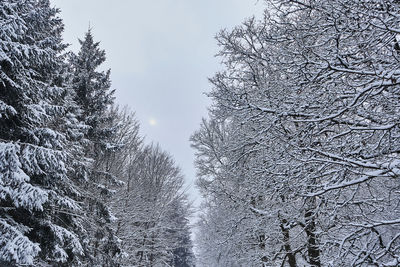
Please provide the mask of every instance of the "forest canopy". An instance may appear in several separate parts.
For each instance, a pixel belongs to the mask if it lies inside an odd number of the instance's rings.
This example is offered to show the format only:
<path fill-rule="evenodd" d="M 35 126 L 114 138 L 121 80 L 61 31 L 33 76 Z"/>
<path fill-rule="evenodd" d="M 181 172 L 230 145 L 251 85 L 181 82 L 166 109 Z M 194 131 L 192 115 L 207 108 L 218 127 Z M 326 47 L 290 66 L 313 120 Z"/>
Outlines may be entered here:
<path fill-rule="evenodd" d="M 223 30 L 217 36 L 223 69 L 210 79 L 212 90 L 209 95 L 213 102 L 209 115 L 190 139 L 197 154 L 198 185 L 205 199 L 197 237 L 198 259 L 203 266 L 400 266 L 399 156 L 400 142 L 399 114 L 400 5 L 398 1 L 364 0 L 295 1 L 267 0 L 263 19 L 251 18 L 232 30 Z"/>

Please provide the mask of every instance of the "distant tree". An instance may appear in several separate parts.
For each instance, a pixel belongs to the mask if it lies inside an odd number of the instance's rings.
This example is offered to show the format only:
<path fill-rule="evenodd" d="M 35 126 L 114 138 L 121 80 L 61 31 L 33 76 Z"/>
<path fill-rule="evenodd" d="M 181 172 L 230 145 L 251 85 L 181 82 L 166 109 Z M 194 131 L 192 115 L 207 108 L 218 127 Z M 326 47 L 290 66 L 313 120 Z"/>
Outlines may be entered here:
<path fill-rule="evenodd" d="M 186 197 L 183 192 L 183 178 L 179 169 L 175 164 L 170 155 L 162 151 L 158 146 L 150 145 L 140 149 L 135 157 L 126 166 L 125 187 L 116 194 L 120 196 L 115 208 L 118 219 L 117 235 L 121 238 L 125 255 L 122 264 L 138 266 L 191 266 L 193 260 L 191 250 L 190 235 L 187 218 L 189 210 L 186 201 Z"/>
<path fill-rule="evenodd" d="M 167 222 L 170 226 L 167 230 L 167 237 L 171 243 L 174 242 L 172 254 L 172 258 L 170 261 L 170 266 L 181 267 L 191 267 L 195 266 L 195 257 L 193 251 L 193 246 L 191 236 L 191 232 L 189 222 L 191 208 L 184 194 L 181 197 L 174 200 L 171 204 L 172 208 L 168 215 Z"/>

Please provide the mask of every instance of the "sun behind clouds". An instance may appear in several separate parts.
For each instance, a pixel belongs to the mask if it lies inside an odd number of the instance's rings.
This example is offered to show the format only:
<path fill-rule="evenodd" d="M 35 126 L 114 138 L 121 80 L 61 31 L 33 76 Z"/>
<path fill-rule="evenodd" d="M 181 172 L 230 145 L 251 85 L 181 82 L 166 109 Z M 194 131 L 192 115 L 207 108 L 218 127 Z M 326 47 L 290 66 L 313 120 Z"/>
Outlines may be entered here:
<path fill-rule="evenodd" d="M 157 124 L 157 123 L 156 119 L 152 118 L 150 118 L 149 121 L 148 121 L 151 126 L 156 126 Z"/>

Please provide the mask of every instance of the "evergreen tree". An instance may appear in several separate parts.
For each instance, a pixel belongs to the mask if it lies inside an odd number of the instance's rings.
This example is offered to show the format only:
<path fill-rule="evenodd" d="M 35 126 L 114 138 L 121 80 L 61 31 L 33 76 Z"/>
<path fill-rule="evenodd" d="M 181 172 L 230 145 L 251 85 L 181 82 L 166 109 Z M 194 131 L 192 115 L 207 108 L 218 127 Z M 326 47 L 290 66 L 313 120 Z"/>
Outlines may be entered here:
<path fill-rule="evenodd" d="M 87 212 L 87 217 L 86 228 L 88 232 L 89 243 L 87 247 L 89 256 L 93 264 L 104 264 L 109 265 L 116 264 L 113 259 L 119 251 L 118 243 L 111 226 L 113 216 L 107 203 L 111 194 L 110 185 L 120 182 L 109 169 L 109 156 L 122 147 L 118 144 L 113 144 L 112 141 L 118 127 L 113 121 L 110 110 L 112 104 L 114 100 L 113 95 L 114 91 L 110 90 L 111 83 L 110 78 L 110 70 L 103 72 L 97 70 L 106 59 L 105 55 L 105 51 L 100 49 L 98 42 L 94 42 L 90 28 L 83 39 L 79 41 L 82 47 L 77 55 L 71 54 L 70 60 L 73 73 L 71 79 L 71 87 L 75 90 L 76 96 L 76 100 L 82 112 L 78 118 L 88 127 L 86 135 L 87 143 L 85 146 L 85 155 L 91 162 L 87 167 L 85 171 L 88 175 L 87 183 L 83 186 L 85 193 L 85 208 Z"/>
<path fill-rule="evenodd" d="M 181 197 L 177 198 L 171 203 L 172 208 L 168 215 L 170 221 L 169 223 L 170 227 L 168 228 L 167 235 L 170 241 L 174 242 L 172 254 L 172 259 L 170 263 L 171 266 L 180 267 L 190 267 L 195 266 L 195 258 L 193 252 L 193 246 L 191 238 L 191 234 L 189 224 L 189 219 L 190 206 L 187 202 L 187 198 L 186 195 L 182 195 Z"/>
<path fill-rule="evenodd" d="M 79 264 L 79 257 L 83 252 L 79 234 L 81 227 L 77 218 L 82 210 L 74 199 L 78 193 L 69 174 L 68 157 L 65 147 L 70 137 L 60 130 L 60 118 L 64 115 L 69 114 L 63 105 L 64 88 L 59 87 L 56 82 L 62 62 L 61 52 L 66 46 L 62 44 L 61 33 L 63 29 L 62 21 L 57 17 L 58 10 L 50 7 L 49 0 L 9 0 L 0 2 L 0 264 L 5 265 L 40 265 L 44 263 L 61 265 L 71 263 Z"/>
<path fill-rule="evenodd" d="M 105 51 L 99 48 L 99 42 L 94 42 L 90 28 L 83 39 L 79 41 L 81 48 L 78 55 L 71 54 L 71 61 L 74 73 L 73 75 L 72 84 L 77 96 L 76 101 L 82 109 L 81 119 L 89 128 L 87 136 L 89 140 L 93 143 L 92 150 L 88 150 L 88 154 L 93 157 L 107 147 L 107 142 L 114 131 L 104 126 L 112 119 L 107 115 L 107 111 L 114 102 L 113 94 L 115 90 L 110 90 L 111 85 L 110 76 L 110 69 L 105 72 L 98 71 L 98 68 L 105 62 L 106 58 Z M 100 145 L 101 149 L 96 151 Z"/>

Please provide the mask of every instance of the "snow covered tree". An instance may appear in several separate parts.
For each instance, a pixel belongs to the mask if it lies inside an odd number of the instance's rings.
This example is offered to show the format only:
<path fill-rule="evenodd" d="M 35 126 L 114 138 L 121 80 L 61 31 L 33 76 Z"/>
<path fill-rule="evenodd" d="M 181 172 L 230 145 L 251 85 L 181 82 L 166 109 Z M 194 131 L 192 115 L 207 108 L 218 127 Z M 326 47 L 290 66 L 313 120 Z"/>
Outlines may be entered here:
<path fill-rule="evenodd" d="M 191 251 L 190 235 L 188 227 L 188 208 L 186 197 L 182 191 L 183 178 L 171 157 L 157 146 L 150 145 L 141 149 L 127 165 L 127 171 L 125 179 L 126 187 L 116 194 L 122 196 L 115 209 L 118 220 L 117 234 L 121 238 L 125 256 L 122 263 L 128 266 L 193 266 L 193 255 Z"/>
<path fill-rule="evenodd" d="M 108 110 L 114 101 L 113 94 L 115 90 L 110 90 L 111 85 L 110 76 L 110 69 L 105 72 L 97 70 L 105 62 L 106 58 L 105 51 L 99 48 L 100 42 L 94 42 L 90 28 L 83 39 L 79 41 L 81 48 L 77 55 L 71 53 L 71 62 L 74 74 L 72 79 L 72 83 L 77 95 L 76 101 L 81 106 L 82 110 L 81 118 L 89 128 L 87 136 L 93 142 L 95 147 L 99 146 L 103 148 L 107 148 L 107 138 L 113 133 L 112 129 L 107 128 L 106 123 L 111 119 L 106 115 Z M 90 156 L 94 157 L 98 152 L 93 148 L 94 151 L 90 151 Z"/>
<path fill-rule="evenodd" d="M 62 21 L 57 16 L 58 10 L 50 7 L 48 0 L 9 0 L 0 2 L 0 179 L 0 264 L 5 265 L 33 265 L 50 264 L 54 265 L 73 264 L 79 265 L 83 250 L 79 234 L 82 228 L 78 219 L 81 214 L 81 208 L 75 200 L 79 194 L 72 178 L 69 174 L 69 156 L 65 149 L 71 138 L 59 126 L 59 118 L 70 113 L 65 109 L 62 97 L 66 89 L 61 87 L 57 81 L 63 64 L 60 54 L 66 46 L 62 43 L 61 34 L 63 27 Z M 74 123 L 72 118 L 67 121 Z"/>
<path fill-rule="evenodd" d="M 123 243 L 130 254 L 127 258 L 128 265 L 137 261 L 144 266 L 154 265 L 193 266 L 193 256 L 188 223 L 189 207 L 186 197 L 182 191 L 183 178 L 169 155 L 154 146 L 149 146 L 142 150 L 142 139 L 138 134 L 138 124 L 131 113 L 113 107 L 113 93 L 110 89 L 110 72 L 101 72 L 96 69 L 105 61 L 105 54 L 93 40 L 90 30 L 80 42 L 82 47 L 78 55 L 71 54 L 68 63 L 62 53 L 66 47 L 61 38 L 63 27 L 62 21 L 57 16 L 58 10 L 50 7 L 49 0 L 6 0 L 0 2 L 0 266 L 118 266 L 120 245 L 114 231 L 121 233 Z M 135 244 L 131 226 L 138 231 L 134 235 L 140 236 Z M 113 190 L 121 193 L 120 197 L 111 198 Z M 118 220 L 112 215 L 111 208 L 120 216 Z M 120 177 L 127 182 L 123 188 Z M 134 201 L 141 197 L 137 208 Z"/>
<path fill-rule="evenodd" d="M 86 166 L 87 182 L 83 184 L 83 191 L 87 193 L 85 195 L 86 225 L 89 241 L 87 248 L 88 252 L 88 257 L 91 257 L 92 264 L 103 264 L 110 265 L 115 264 L 114 258 L 119 251 L 118 239 L 116 237 L 111 226 L 113 216 L 107 203 L 110 199 L 111 190 L 109 186 L 118 184 L 119 180 L 109 169 L 109 156 L 122 147 L 120 144 L 111 143 L 118 127 L 113 121 L 110 110 L 114 100 L 113 95 L 114 91 L 109 89 L 111 85 L 110 78 L 110 71 L 104 72 L 97 70 L 106 59 L 104 50 L 100 50 L 98 42 L 94 42 L 90 28 L 83 39 L 79 41 L 82 47 L 77 55 L 71 53 L 70 60 L 72 71 L 72 75 L 70 78 L 70 85 L 75 91 L 75 99 L 81 110 L 79 118 L 88 128 L 85 137 L 87 141 L 85 147 L 85 156 L 91 163 Z"/>
<path fill-rule="evenodd" d="M 169 226 L 167 230 L 167 237 L 171 244 L 173 244 L 172 258 L 169 263 L 170 266 L 179 267 L 191 267 L 195 266 L 195 257 L 193 251 L 193 246 L 191 238 L 191 233 L 189 224 L 189 220 L 191 208 L 189 203 L 187 203 L 187 197 L 183 195 L 179 198 L 175 198 L 171 204 L 171 210 L 168 214 L 167 222 Z"/>
<path fill-rule="evenodd" d="M 216 222 L 223 223 L 228 229 L 232 220 L 242 235 L 221 235 L 219 242 L 230 245 L 227 255 L 221 246 L 209 262 L 218 262 L 216 256 L 221 255 L 228 259 L 245 260 L 244 264 L 287 265 L 336 266 L 367 266 L 372 265 L 395 266 L 399 264 L 399 210 L 397 206 L 398 192 L 398 96 L 398 13 L 400 7 L 398 1 L 276 1 L 270 0 L 262 22 L 251 19 L 230 32 L 222 31 L 218 36 L 225 71 L 218 73 L 211 81 L 214 87 L 211 93 L 214 103 L 209 124 L 203 124 L 193 137 L 193 143 L 198 152 L 199 185 L 206 198 L 208 211 L 203 222 L 212 225 L 205 233 L 219 233 L 221 229 Z M 218 207 L 225 206 L 229 208 L 235 204 L 243 215 L 236 214 L 216 219 Z M 240 240 L 252 224 L 260 242 L 258 246 Z M 213 248 L 202 241 L 203 252 Z M 250 251 L 248 259 L 242 253 Z"/>
<path fill-rule="evenodd" d="M 154 247 L 163 247 L 168 252 L 167 263 L 171 266 L 194 266 L 194 261 L 188 221 L 190 207 L 187 203 L 186 196 L 176 193 L 176 189 L 183 190 L 179 187 L 168 187 L 168 184 L 160 185 L 177 194 L 170 199 L 158 194 L 159 190 L 158 186 L 146 185 L 144 181 L 154 179 L 170 179 L 162 175 L 168 176 L 167 161 L 163 164 L 148 164 L 149 159 L 163 153 L 157 148 L 150 149 L 150 147 L 143 148 L 143 139 L 138 135 L 139 126 L 133 114 L 126 109 L 112 108 L 112 116 L 118 128 L 112 142 L 122 144 L 122 149 L 115 153 L 109 155 L 107 162 L 108 171 L 121 178 L 126 184 L 122 187 L 117 188 L 112 200 L 112 210 L 117 218 L 114 228 L 122 241 L 121 265 L 138 265 L 137 257 L 142 251 L 137 251 L 136 247 L 140 247 L 141 242 L 152 230 L 158 228 L 158 232 Z M 144 229 L 145 225 L 137 222 L 141 217 L 144 223 L 152 218 L 155 211 L 157 211 L 157 225 Z M 150 262 L 144 258 L 140 264 L 146 265 Z M 179 176 L 170 178 L 179 182 L 182 178 Z M 148 194 L 155 197 L 144 197 Z M 156 205 L 153 200 L 158 198 Z M 165 202 L 171 202 L 167 206 Z M 165 206 L 160 206 L 161 202 Z"/>

